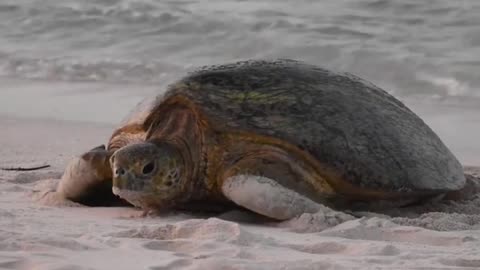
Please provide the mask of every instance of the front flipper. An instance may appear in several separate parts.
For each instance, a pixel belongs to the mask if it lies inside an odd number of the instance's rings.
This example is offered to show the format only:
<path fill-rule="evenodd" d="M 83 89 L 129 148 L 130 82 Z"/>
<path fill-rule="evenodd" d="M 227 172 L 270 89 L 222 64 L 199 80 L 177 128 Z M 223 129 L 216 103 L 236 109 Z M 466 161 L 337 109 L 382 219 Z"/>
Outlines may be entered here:
<path fill-rule="evenodd" d="M 79 157 L 74 158 L 67 166 L 60 182 L 57 187 L 57 191 L 62 197 L 85 205 L 94 206 L 126 205 L 126 203 L 112 193 L 112 174 L 109 161 L 110 155 L 103 145 L 95 148 L 85 153 Z"/>
<path fill-rule="evenodd" d="M 275 181 L 269 178 L 261 176 L 244 174 L 246 175 L 237 175 L 229 177 L 223 182 L 222 189 L 224 195 L 229 199 L 239 205 L 257 213 L 265 216 L 279 220 L 286 220 L 294 218 L 306 213 L 315 213 L 322 209 L 321 205 L 298 193 L 282 186 Z"/>

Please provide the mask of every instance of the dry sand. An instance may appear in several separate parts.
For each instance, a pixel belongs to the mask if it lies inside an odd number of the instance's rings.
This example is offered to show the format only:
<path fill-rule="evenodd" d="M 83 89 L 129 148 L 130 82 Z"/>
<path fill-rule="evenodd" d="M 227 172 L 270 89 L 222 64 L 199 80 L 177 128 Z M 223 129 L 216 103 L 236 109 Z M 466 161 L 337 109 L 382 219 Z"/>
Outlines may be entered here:
<path fill-rule="evenodd" d="M 14 172 L 0 171 L 0 269 L 193 269 L 480 269 L 480 197 L 461 203 L 437 203 L 386 214 L 363 213 L 365 217 L 357 218 L 331 211 L 302 216 L 295 220 L 276 224 L 243 212 L 233 211 L 217 216 L 201 216 L 196 214 L 173 212 L 167 215 L 140 217 L 141 212 L 132 208 L 88 208 L 63 201 L 48 192 L 55 186 L 67 161 L 73 156 L 104 142 L 110 134 L 112 125 L 85 123 L 71 120 L 40 120 L 28 115 L 23 118 L 0 112 L 0 167 L 34 166 L 49 163 L 51 168 L 33 172 Z"/>

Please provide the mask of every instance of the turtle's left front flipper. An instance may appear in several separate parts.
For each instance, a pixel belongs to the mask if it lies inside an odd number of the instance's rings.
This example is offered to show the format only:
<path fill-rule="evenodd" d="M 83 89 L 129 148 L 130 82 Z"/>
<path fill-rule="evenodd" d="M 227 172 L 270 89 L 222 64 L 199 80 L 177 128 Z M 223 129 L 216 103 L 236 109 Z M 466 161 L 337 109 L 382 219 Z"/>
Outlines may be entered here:
<path fill-rule="evenodd" d="M 222 191 L 225 196 L 232 201 L 241 206 L 259 214 L 278 220 L 286 220 L 294 218 L 306 213 L 315 213 L 322 209 L 321 205 L 294 191 L 286 188 L 282 186 L 272 179 L 263 176 L 242 174 L 230 177 L 224 180 L 222 187 Z"/>
<path fill-rule="evenodd" d="M 65 170 L 61 180 L 57 187 L 57 191 L 62 197 L 85 205 L 94 206 L 100 206 L 121 205 L 126 203 L 112 193 L 112 173 L 109 160 L 111 154 L 106 150 L 103 144 L 77 157 L 70 161 Z"/>

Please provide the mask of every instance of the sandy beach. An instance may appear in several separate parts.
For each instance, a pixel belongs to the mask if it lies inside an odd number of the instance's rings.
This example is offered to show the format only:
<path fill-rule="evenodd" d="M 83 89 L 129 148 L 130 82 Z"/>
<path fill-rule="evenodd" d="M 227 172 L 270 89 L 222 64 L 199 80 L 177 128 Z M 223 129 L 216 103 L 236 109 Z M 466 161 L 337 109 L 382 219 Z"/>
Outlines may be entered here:
<path fill-rule="evenodd" d="M 0 118 L 0 165 L 4 167 L 35 166 L 49 164 L 50 168 L 32 172 L 0 171 L 0 269 L 249 269 L 480 269 L 480 196 L 468 202 L 429 204 L 412 209 L 393 212 L 386 216 L 367 212 L 363 218 L 353 218 L 337 213 L 321 213 L 303 216 L 289 222 L 273 223 L 244 212 L 235 211 L 216 216 L 207 216 L 193 213 L 173 212 L 160 216 L 141 217 L 138 209 L 124 207 L 90 208 L 63 201 L 51 193 L 69 159 L 94 146 L 105 142 L 117 122 L 145 95 L 154 91 L 154 87 L 140 87 L 137 92 L 121 92 L 129 86 L 90 84 L 79 83 L 73 88 L 58 83 L 5 81 L 6 87 L 2 91 Z M 472 165 L 478 164 L 473 151 L 461 156 L 463 162 Z M 442 120 L 429 118 L 430 123 L 442 134 Z M 36 100 L 27 112 L 24 96 L 33 96 Z M 469 168 L 472 173 L 480 176 L 478 168 Z M 75 106 L 69 105 L 68 100 L 74 97 L 76 101 Z M 458 150 L 464 146 L 447 141 Z M 428 111 L 424 105 L 422 114 L 428 116 Z"/>

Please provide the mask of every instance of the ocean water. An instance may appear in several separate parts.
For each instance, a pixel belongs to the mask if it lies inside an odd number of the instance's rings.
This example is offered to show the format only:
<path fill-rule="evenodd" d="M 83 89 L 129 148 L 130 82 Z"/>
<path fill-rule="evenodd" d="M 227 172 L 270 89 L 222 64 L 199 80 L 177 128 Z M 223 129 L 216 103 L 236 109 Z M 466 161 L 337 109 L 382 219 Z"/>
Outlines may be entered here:
<path fill-rule="evenodd" d="M 388 91 L 415 109 L 465 163 L 480 163 L 480 75 L 480 0 L 337 0 L 325 1 L 303 0 L 240 0 L 236 1 L 200 0 L 1 0 L 0 5 L 0 81 L 4 84 L 0 92 L 0 114 L 29 115 L 51 117 L 70 118 L 72 107 L 85 119 L 112 123 L 122 118 L 143 95 L 162 87 L 197 66 L 254 58 L 292 58 L 334 69 L 351 72 L 372 82 Z M 31 97 L 37 97 L 35 104 L 27 99 Z M 42 103 L 40 97 L 51 96 Z"/>

